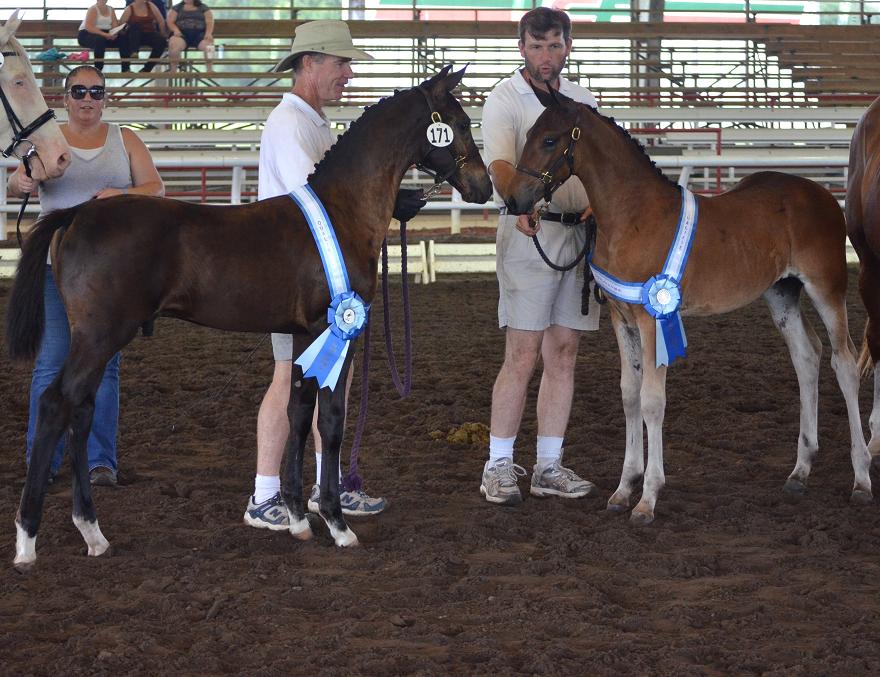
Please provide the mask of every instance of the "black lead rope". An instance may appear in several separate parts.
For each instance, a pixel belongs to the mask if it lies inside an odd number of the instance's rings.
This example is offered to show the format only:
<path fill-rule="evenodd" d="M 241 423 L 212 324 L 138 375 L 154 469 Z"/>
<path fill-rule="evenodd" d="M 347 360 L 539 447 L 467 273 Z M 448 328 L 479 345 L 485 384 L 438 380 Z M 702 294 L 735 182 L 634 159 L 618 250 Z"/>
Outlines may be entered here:
<path fill-rule="evenodd" d="M 566 265 L 560 265 L 551 261 L 543 249 L 539 241 L 536 233 L 531 237 L 540 256 L 545 263 L 552 269 L 559 272 L 566 272 L 572 269 L 579 264 L 590 250 L 590 238 L 588 233 L 582 250 L 572 262 Z"/>
<path fill-rule="evenodd" d="M 551 261 L 542 248 L 537 238 L 537 234 L 533 235 L 532 239 L 541 258 L 550 268 L 559 272 L 567 272 L 579 264 L 594 247 L 596 234 L 596 222 L 592 213 L 585 222 L 586 232 L 584 247 L 580 254 L 570 263 L 564 266 L 559 265 Z M 590 285 L 594 278 L 590 266 L 585 266 L 584 275 L 584 283 L 581 298 L 581 315 L 589 315 L 589 305 Z M 601 293 L 599 286 L 594 286 L 594 293 L 597 303 L 603 306 L 607 301 Z"/>
<path fill-rule="evenodd" d="M 382 243 L 382 278 L 383 310 L 386 350 L 392 381 L 400 396 L 407 397 L 412 390 L 412 338 L 406 248 L 406 221 L 400 221 L 402 291 L 404 322 L 404 376 L 401 380 L 391 339 L 387 239 Z M 372 321 L 368 318 L 364 334 L 361 399 L 350 455 L 349 470 L 341 481 L 344 491 L 358 491 L 363 489 L 363 481 L 359 473 L 359 450 L 365 426 L 368 408 L 370 343 Z"/>
<path fill-rule="evenodd" d="M 22 196 L 22 202 L 17 219 L 16 228 L 16 234 L 19 247 L 21 250 L 23 247 L 23 239 L 21 233 L 20 227 L 30 196 L 30 190 Z M 29 159 L 37 151 L 33 145 L 22 159 L 25 169 L 26 176 L 32 179 L 32 173 Z"/>

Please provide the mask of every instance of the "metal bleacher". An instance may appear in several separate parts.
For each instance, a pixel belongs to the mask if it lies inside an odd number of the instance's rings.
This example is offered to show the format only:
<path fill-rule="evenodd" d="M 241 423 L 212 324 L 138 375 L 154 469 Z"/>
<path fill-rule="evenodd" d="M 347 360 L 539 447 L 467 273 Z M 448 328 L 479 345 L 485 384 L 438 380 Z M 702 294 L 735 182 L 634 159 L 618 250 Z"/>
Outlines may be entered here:
<path fill-rule="evenodd" d="M 880 78 L 872 79 L 874 64 L 864 63 L 849 83 L 840 73 L 848 58 L 872 54 L 877 28 L 862 16 L 858 25 L 807 26 L 751 20 L 739 23 L 574 22 L 574 49 L 566 74 L 594 91 L 603 110 L 629 129 L 668 172 L 688 171 L 705 191 L 723 190 L 757 166 L 747 164 L 751 157 L 798 170 L 842 194 L 846 150 L 854 125 L 864 107 L 880 90 Z M 188 53 L 179 73 L 123 74 L 109 52 L 105 70 L 111 95 L 105 119 L 135 128 L 151 150 L 173 197 L 210 202 L 247 201 L 255 196 L 256 158 L 261 124 L 281 95 L 292 87 L 292 75 L 267 72 L 287 52 L 298 18 L 244 19 L 225 9 L 216 11 L 215 43 L 223 47 L 210 71 L 199 53 Z M 354 64 L 357 76 L 339 104 L 324 111 L 339 133 L 369 104 L 399 88 L 413 86 L 447 63 L 470 64 L 459 96 L 472 119 L 479 144 L 481 107 L 489 90 L 521 63 L 511 15 L 501 20 L 462 20 L 406 20 L 371 19 L 349 22 L 356 43 L 376 57 L 375 61 Z M 46 17 L 43 21 L 24 21 L 17 34 L 31 55 L 52 45 L 64 52 L 79 51 L 75 39 L 78 20 Z M 79 63 L 65 60 L 48 63 L 32 61 L 48 102 L 59 108 L 64 73 Z"/>

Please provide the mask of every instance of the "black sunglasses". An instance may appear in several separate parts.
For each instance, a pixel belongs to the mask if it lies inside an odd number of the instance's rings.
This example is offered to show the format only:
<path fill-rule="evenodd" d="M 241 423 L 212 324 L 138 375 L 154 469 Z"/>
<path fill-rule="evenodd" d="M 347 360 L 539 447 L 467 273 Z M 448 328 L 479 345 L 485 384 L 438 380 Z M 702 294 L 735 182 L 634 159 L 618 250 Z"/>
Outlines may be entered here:
<path fill-rule="evenodd" d="M 82 85 L 72 85 L 68 91 L 71 97 L 76 100 L 80 100 L 84 99 L 87 92 L 93 100 L 102 100 L 105 95 L 105 86 L 101 85 L 96 85 L 89 87 Z"/>

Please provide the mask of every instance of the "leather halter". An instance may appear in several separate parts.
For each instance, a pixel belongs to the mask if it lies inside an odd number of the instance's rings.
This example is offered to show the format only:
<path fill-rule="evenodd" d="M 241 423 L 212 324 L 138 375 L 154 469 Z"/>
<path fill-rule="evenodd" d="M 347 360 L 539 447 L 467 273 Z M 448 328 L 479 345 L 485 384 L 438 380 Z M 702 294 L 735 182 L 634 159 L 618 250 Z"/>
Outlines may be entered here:
<path fill-rule="evenodd" d="M 26 162 L 36 153 L 36 147 L 27 137 L 50 120 L 55 118 L 54 110 L 48 109 L 28 125 L 23 125 L 14 111 L 1 86 L 0 88 L 0 98 L 8 121 L 13 131 L 13 138 L 11 143 L 0 153 L 7 158 L 12 155 Z M 25 153 L 17 153 L 15 148 L 24 143 L 29 144 L 30 148 Z M 15 51 L 3 51 L 2 56 L 7 57 L 20 55 Z"/>
<path fill-rule="evenodd" d="M 453 163 L 451 169 L 442 173 L 438 170 L 434 170 L 425 166 L 424 162 L 428 159 L 433 152 L 441 149 L 433 146 L 423 160 L 415 165 L 419 169 L 430 175 L 434 180 L 434 185 L 423 193 L 423 200 L 438 193 L 441 185 L 445 182 L 454 174 L 461 170 L 467 162 L 467 155 L 454 156 L 448 146 L 443 148 L 446 152 Z M 431 116 L 432 123 L 443 122 L 440 113 L 435 110 L 429 95 L 425 88 L 420 85 L 416 87 L 424 97 L 428 106 Z"/>
<path fill-rule="evenodd" d="M 553 177 L 564 162 L 568 165 L 570 176 L 573 172 L 573 153 L 574 145 L 580 137 L 581 131 L 577 124 L 577 118 L 575 124 L 571 131 L 569 144 L 565 151 L 553 163 L 548 169 L 541 172 L 537 172 L 528 168 L 524 167 L 519 164 L 515 165 L 516 170 L 538 179 L 544 184 L 544 200 L 549 205 L 553 193 L 564 183 L 565 179 L 560 180 Z"/>
<path fill-rule="evenodd" d="M 23 125 L 13 109 L 4 91 L 0 85 L 0 102 L 3 106 L 4 110 L 13 133 L 12 141 L 6 149 L 0 152 L 5 159 L 12 155 L 22 161 L 28 178 L 32 176 L 30 162 L 31 158 L 38 155 L 36 145 L 27 137 L 50 120 L 55 118 L 54 110 L 48 109 L 27 125 Z M 23 246 L 20 228 L 21 222 L 31 194 L 27 193 L 23 197 L 22 204 L 17 218 L 16 231 L 19 247 Z M 1 51 L 2 57 L 19 56 L 17 51 Z M 24 144 L 28 145 L 27 151 L 17 152 L 18 147 Z"/>

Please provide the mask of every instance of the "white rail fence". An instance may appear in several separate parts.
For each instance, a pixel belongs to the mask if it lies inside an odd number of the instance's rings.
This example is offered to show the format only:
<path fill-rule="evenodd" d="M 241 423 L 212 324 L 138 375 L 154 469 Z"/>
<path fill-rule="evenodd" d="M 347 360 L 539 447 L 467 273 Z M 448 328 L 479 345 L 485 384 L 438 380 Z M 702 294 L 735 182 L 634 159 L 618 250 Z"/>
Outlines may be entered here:
<path fill-rule="evenodd" d="M 653 158 L 656 165 L 671 174 L 678 171 L 678 183 L 699 191 L 712 191 L 739 178 L 736 171 L 744 169 L 781 169 L 789 171 L 799 169 L 806 175 L 840 191 L 845 187 L 848 153 L 843 150 L 817 150 L 806 152 L 783 150 L 745 151 L 733 150 L 717 155 L 707 151 L 688 152 L 672 156 L 659 155 Z M 153 153 L 156 165 L 163 174 L 183 169 L 212 170 L 217 169 L 230 170 L 221 176 L 212 178 L 212 186 L 216 189 L 220 180 L 225 182 L 221 187 L 229 197 L 227 204 L 241 204 L 249 169 L 254 171 L 259 159 L 256 151 L 212 151 L 162 151 Z M 425 211 L 450 213 L 452 233 L 457 232 L 462 210 L 481 211 L 488 209 L 497 213 L 497 206 L 463 202 L 457 191 L 452 190 L 450 194 L 442 195 L 430 201 Z M 7 233 L 6 215 L 19 211 L 19 201 L 9 202 L 4 190 L 0 192 L 0 232 Z M 19 164 L 13 159 L 0 160 L 4 183 L 8 172 Z M 27 214 L 33 215 L 39 212 L 39 202 L 34 200 L 28 205 Z M 828 170 L 824 175 L 816 176 L 816 170 Z"/>
<path fill-rule="evenodd" d="M 429 240 L 407 245 L 407 273 L 413 275 L 413 281 L 425 284 L 436 282 L 439 275 L 456 274 L 495 273 L 495 243 L 440 243 Z M 20 253 L 18 248 L 0 248 L 0 278 L 10 278 L 14 276 Z M 398 275 L 402 272 L 401 246 L 391 244 L 388 248 L 389 256 L 389 274 Z M 859 261 L 851 245 L 847 241 L 847 261 L 853 263 Z"/>
<path fill-rule="evenodd" d="M 846 184 L 848 154 L 842 150 L 796 152 L 786 151 L 730 151 L 718 156 L 702 152 L 671 156 L 658 156 L 653 160 L 670 175 L 677 171 L 679 185 L 689 185 L 692 190 L 711 192 L 719 185 L 719 171 L 728 183 L 736 178 L 739 169 L 768 169 L 797 170 L 828 185 L 832 184 L 842 191 Z M 416 280 L 425 284 L 436 281 L 438 275 L 461 273 L 490 273 L 495 271 L 495 252 L 493 243 L 479 244 L 438 243 L 431 240 L 408 245 L 407 254 L 408 272 L 414 275 Z M 156 164 L 162 172 L 191 167 L 231 170 L 229 188 L 230 204 L 241 204 L 247 170 L 256 166 L 258 157 L 255 152 L 185 152 L 154 152 Z M 425 211 L 449 213 L 451 232 L 457 233 L 462 211 L 490 211 L 497 215 L 498 205 L 483 205 L 464 202 L 454 189 L 450 194 L 434 199 L 425 207 Z M 0 248 L 0 278 L 13 276 L 19 252 L 16 248 Z M 0 201 L 0 223 L 4 232 L 15 220 L 7 220 L 7 214 L 19 212 L 19 203 L 8 203 L 4 193 Z M 400 246 L 389 247 L 389 273 L 399 274 L 401 269 Z M 4 175 L 16 166 L 16 161 L 0 160 Z M 847 259 L 852 262 L 858 260 L 849 244 Z M 38 203 L 27 207 L 32 216 L 39 211 Z M 817 178 L 816 171 L 824 174 Z"/>

